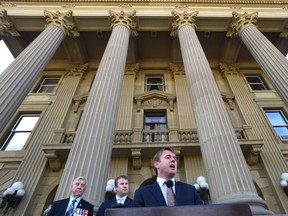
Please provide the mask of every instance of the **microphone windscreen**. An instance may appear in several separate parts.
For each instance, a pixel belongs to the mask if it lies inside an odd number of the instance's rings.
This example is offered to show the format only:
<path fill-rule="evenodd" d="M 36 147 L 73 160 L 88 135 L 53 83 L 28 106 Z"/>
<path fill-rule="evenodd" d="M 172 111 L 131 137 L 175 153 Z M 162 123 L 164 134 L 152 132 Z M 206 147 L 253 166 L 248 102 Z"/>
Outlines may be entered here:
<path fill-rule="evenodd" d="M 167 179 L 166 184 L 168 188 L 172 188 L 174 184 L 172 180 L 168 180 Z"/>

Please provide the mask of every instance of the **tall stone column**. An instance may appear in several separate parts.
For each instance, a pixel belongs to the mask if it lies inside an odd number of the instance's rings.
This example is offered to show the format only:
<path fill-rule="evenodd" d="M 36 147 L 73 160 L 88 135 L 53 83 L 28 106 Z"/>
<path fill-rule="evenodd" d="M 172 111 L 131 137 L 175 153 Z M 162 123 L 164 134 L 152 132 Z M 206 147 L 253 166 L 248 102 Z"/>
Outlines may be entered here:
<path fill-rule="evenodd" d="M 261 68 L 265 73 L 281 98 L 288 107 L 288 61 L 285 57 L 256 27 L 257 22 L 258 14 L 257 12 L 250 14 L 245 13 L 243 14 L 238 14 L 237 12 L 233 12 L 233 20 L 231 24 L 231 30 L 227 34 L 227 36 L 235 37 L 239 36 L 246 46 L 254 58 Z"/>
<path fill-rule="evenodd" d="M 44 13 L 48 24 L 44 31 L 24 50 L 21 53 L 0 76 L 0 86 L 1 84 L 0 93 L 0 131 L 2 131 L 14 114 L 39 77 L 65 37 L 66 35 L 74 37 L 80 35 L 74 31 L 74 25 L 72 22 L 72 10 L 65 13 L 57 12 L 53 13 L 46 11 Z"/>
<path fill-rule="evenodd" d="M 7 16 L 7 11 L 4 9 L 0 11 L 0 40 L 1 40 L 8 37 L 17 37 L 21 35 L 15 30 L 13 23 L 9 20 L 8 14 Z"/>
<path fill-rule="evenodd" d="M 172 10 L 173 18 L 171 37 L 178 34 L 189 91 L 196 122 L 201 150 L 209 181 L 212 200 L 213 203 L 249 203 L 252 211 L 254 215 L 272 214 L 265 209 L 266 205 L 264 201 L 257 194 L 246 163 L 235 134 L 233 127 L 226 110 L 212 72 L 203 50 L 195 32 L 195 23 L 198 12 L 186 13 L 188 12 L 180 13 Z"/>
<path fill-rule="evenodd" d="M 62 127 L 65 117 L 71 106 L 72 99 L 78 87 L 82 77 L 86 74 L 88 67 L 87 63 L 84 65 L 69 65 L 63 81 L 59 87 L 56 94 L 55 99 L 51 105 L 50 104 L 42 115 L 38 125 L 27 147 L 25 156 L 16 173 L 13 182 L 18 181 L 24 182 L 26 193 L 18 208 L 13 211 L 9 211 L 9 215 L 29 215 L 29 211 L 33 204 L 38 187 L 39 182 L 47 165 L 47 159 L 41 145 L 49 143 L 53 139 L 55 128 L 57 129 Z"/>
<path fill-rule="evenodd" d="M 124 76 L 126 61 L 130 34 L 136 36 L 134 16 L 136 11 L 128 13 L 121 12 L 117 13 L 109 11 L 112 22 L 112 26 L 113 30 L 105 50 L 89 94 L 83 114 L 79 123 L 78 129 L 63 173 L 55 199 L 63 198 L 68 196 L 72 179 L 80 175 L 86 176 L 88 180 L 88 187 L 85 193 L 85 198 L 97 206 L 102 202 L 104 195 L 108 175 L 112 149 L 113 145 L 114 131 L 116 123 L 123 78 Z"/>

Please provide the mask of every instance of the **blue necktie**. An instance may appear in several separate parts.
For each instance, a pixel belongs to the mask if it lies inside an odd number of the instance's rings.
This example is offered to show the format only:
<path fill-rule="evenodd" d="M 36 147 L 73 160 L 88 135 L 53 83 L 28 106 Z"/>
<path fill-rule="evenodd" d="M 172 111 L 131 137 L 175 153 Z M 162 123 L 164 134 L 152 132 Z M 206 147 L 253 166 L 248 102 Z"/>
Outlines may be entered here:
<path fill-rule="evenodd" d="M 74 210 L 74 205 L 76 201 L 76 199 L 74 199 L 70 205 L 65 215 L 66 216 L 73 216 Z"/>

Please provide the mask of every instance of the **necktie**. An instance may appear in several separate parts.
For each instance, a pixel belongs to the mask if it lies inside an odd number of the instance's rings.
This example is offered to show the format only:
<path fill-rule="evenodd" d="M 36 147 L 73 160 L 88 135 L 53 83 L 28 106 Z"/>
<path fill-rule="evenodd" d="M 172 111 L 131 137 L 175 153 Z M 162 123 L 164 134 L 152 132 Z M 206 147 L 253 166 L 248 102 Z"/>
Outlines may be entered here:
<path fill-rule="evenodd" d="M 76 201 L 76 199 L 74 199 L 70 205 L 65 215 L 66 216 L 73 216 L 74 210 L 74 205 Z"/>
<path fill-rule="evenodd" d="M 168 188 L 167 186 L 167 193 L 166 191 L 167 201 L 167 206 L 175 206 L 175 198 L 173 193 L 172 188 Z"/>
<path fill-rule="evenodd" d="M 119 198 L 117 202 L 118 203 L 123 204 L 123 198 Z"/>

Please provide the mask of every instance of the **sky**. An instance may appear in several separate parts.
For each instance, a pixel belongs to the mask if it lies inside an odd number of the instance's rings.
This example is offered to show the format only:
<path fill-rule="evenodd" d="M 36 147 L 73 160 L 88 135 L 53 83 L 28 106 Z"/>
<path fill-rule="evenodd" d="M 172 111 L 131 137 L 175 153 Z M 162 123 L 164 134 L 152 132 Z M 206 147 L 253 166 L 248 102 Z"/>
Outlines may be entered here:
<path fill-rule="evenodd" d="M 0 74 L 11 64 L 14 59 L 14 58 L 6 46 L 3 40 L 0 40 Z"/>
<path fill-rule="evenodd" d="M 0 74 L 11 64 L 14 59 L 14 58 L 6 46 L 3 40 L 0 40 Z M 286 56 L 287 60 L 288 58 L 288 53 Z"/>

